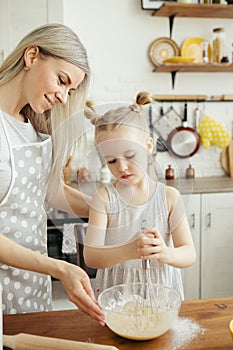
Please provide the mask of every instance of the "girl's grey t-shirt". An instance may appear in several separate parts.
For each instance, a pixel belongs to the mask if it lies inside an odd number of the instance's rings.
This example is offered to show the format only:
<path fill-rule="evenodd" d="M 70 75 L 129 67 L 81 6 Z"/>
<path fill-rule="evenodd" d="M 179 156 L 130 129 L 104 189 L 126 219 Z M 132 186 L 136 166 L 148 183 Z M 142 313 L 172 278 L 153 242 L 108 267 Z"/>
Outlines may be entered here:
<path fill-rule="evenodd" d="M 156 228 L 162 236 L 167 246 L 173 247 L 172 235 L 169 226 L 169 215 L 167 203 L 165 185 L 157 181 L 155 190 L 148 202 L 139 206 L 132 206 L 124 202 L 115 188 L 113 184 L 106 185 L 110 202 L 110 212 L 108 216 L 108 227 L 106 233 L 105 245 L 114 245 L 121 244 L 128 241 L 141 229 L 142 221 L 146 220 L 146 226 Z M 126 261 L 104 269 L 98 269 L 95 284 L 95 291 L 97 295 L 105 289 L 117 284 L 136 282 L 143 282 L 142 260 L 138 259 Z M 162 284 L 178 291 L 182 299 L 184 299 L 182 278 L 180 269 L 165 264 L 161 264 L 155 260 L 151 260 L 151 276 L 153 282 Z"/>

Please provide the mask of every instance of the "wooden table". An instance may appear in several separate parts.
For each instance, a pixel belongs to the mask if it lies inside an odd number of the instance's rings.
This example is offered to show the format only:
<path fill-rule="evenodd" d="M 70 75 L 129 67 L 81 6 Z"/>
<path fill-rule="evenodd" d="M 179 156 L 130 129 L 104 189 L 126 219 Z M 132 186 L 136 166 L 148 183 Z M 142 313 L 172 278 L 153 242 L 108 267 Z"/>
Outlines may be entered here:
<path fill-rule="evenodd" d="M 44 336 L 104 344 L 115 345 L 118 349 L 125 350 L 137 349 L 150 350 L 157 349 L 161 350 L 188 349 L 192 350 L 201 349 L 205 350 L 209 349 L 213 350 L 220 349 L 222 350 L 233 349 L 233 344 L 228 326 L 230 321 L 233 317 L 233 297 L 228 298 L 207 299 L 191 301 L 183 301 L 179 316 L 191 319 L 196 322 L 205 329 L 205 333 L 200 333 L 196 338 L 190 341 L 181 347 L 174 347 L 174 333 L 171 329 L 168 332 L 156 339 L 148 341 L 131 341 L 120 337 L 116 335 L 106 327 L 102 327 L 93 319 L 78 310 L 46 312 L 12 315 L 5 315 L 3 318 L 3 328 L 4 334 L 13 335 L 21 332 Z"/>

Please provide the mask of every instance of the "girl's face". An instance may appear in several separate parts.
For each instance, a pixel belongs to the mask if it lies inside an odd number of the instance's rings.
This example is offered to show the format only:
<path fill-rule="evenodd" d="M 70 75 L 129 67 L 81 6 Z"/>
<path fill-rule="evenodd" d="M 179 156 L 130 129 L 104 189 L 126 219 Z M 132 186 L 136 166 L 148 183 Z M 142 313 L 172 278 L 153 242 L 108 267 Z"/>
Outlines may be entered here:
<path fill-rule="evenodd" d="M 25 72 L 25 75 L 23 87 L 23 96 L 25 104 L 30 104 L 31 108 L 37 113 L 40 114 L 47 110 L 51 109 L 56 104 L 65 104 L 69 94 L 72 94 L 82 81 L 85 75 L 84 71 L 78 67 L 64 60 L 54 58 L 49 56 L 42 58 L 37 47 L 31 47 L 26 50 L 25 55 L 25 63 L 29 70 Z"/>
<path fill-rule="evenodd" d="M 139 184 L 147 175 L 147 164 L 148 152 L 152 151 L 153 145 L 152 138 L 148 137 L 146 138 L 144 133 L 135 127 L 123 126 L 112 131 L 101 131 L 97 137 L 97 147 L 102 158 L 103 158 L 112 174 L 117 180 L 127 182 L 133 185 Z"/>

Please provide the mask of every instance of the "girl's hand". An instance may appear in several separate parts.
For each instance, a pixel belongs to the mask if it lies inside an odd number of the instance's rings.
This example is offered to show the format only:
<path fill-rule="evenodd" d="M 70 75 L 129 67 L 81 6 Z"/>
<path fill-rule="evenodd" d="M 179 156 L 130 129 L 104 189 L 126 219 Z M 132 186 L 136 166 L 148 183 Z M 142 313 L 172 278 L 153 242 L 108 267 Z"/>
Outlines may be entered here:
<path fill-rule="evenodd" d="M 144 235 L 138 240 L 137 245 L 137 250 L 143 260 L 150 259 L 150 260 L 155 259 L 159 262 L 169 264 L 170 260 L 171 248 L 167 247 L 162 237 L 159 232 L 155 229 L 145 229 L 147 230 L 143 230 Z"/>

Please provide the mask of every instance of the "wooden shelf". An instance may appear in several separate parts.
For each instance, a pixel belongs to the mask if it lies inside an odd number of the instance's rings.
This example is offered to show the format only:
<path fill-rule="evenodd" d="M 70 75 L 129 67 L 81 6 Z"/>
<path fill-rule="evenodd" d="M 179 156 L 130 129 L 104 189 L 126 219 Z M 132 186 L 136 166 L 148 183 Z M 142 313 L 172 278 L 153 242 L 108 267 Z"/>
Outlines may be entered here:
<path fill-rule="evenodd" d="M 233 63 L 223 63 L 219 64 L 205 63 L 191 63 L 187 64 L 177 63 L 166 63 L 166 64 L 158 66 L 154 68 L 153 72 L 160 73 L 171 73 L 172 83 L 172 88 L 174 88 L 175 82 L 176 73 L 196 73 L 201 72 L 199 73 L 219 72 L 217 73 L 233 72 Z"/>
<path fill-rule="evenodd" d="M 204 95 L 179 95 L 175 94 L 173 95 L 153 95 L 153 100 L 159 102 L 208 102 L 233 102 L 233 94 L 217 95 L 210 96 Z"/>
<path fill-rule="evenodd" d="M 219 64 L 205 63 L 190 63 L 186 64 L 178 63 L 166 63 L 166 64 L 155 67 L 153 71 L 159 73 L 168 72 L 172 73 L 181 72 L 228 72 L 233 72 L 233 63 L 223 63 Z"/>
<path fill-rule="evenodd" d="M 175 2 L 165 2 L 160 8 L 152 13 L 152 16 L 167 17 L 187 17 L 208 18 L 233 18 L 233 5 L 217 4 L 186 4 Z"/>
<path fill-rule="evenodd" d="M 172 31 L 174 19 L 175 17 L 204 18 L 233 18 L 233 4 L 230 5 L 226 4 L 190 4 L 174 2 L 164 2 L 160 8 L 152 12 L 152 16 L 163 17 L 169 17 L 170 38 L 172 35 Z M 153 71 L 159 73 L 171 73 L 172 81 L 172 88 L 174 88 L 175 80 L 176 73 L 185 72 L 195 73 L 200 72 L 204 73 L 211 72 L 233 72 L 233 63 L 223 63 L 219 64 L 203 63 L 192 64 L 194 63 L 186 64 L 169 63 L 155 67 Z"/>

